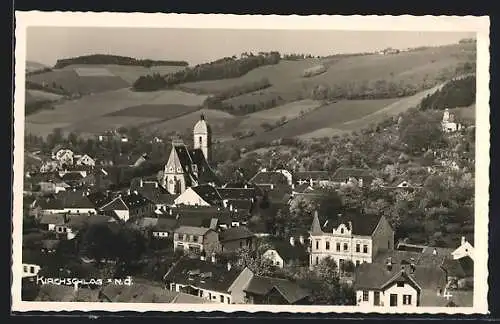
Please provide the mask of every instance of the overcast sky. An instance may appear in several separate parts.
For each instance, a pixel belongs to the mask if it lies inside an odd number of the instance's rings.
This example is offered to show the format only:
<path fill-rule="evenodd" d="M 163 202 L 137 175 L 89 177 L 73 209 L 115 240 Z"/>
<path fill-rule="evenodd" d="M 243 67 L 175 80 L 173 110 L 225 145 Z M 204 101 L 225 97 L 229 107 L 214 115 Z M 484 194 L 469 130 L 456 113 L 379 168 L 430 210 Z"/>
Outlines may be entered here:
<path fill-rule="evenodd" d="M 474 37 L 474 33 L 452 32 L 408 32 L 305 30 L 238 30 L 216 29 L 175 29 L 79 27 L 29 27 L 27 34 L 27 59 L 52 66 L 57 59 L 92 54 L 110 54 L 143 58 L 171 60 L 184 60 L 193 65 L 218 59 L 222 57 L 236 55 L 249 51 L 254 52 L 276 50 L 282 53 L 303 53 L 323 56 L 338 53 L 348 53 L 372 51 L 388 47 L 401 48 L 420 46 L 431 46 L 455 43 L 462 38 Z"/>

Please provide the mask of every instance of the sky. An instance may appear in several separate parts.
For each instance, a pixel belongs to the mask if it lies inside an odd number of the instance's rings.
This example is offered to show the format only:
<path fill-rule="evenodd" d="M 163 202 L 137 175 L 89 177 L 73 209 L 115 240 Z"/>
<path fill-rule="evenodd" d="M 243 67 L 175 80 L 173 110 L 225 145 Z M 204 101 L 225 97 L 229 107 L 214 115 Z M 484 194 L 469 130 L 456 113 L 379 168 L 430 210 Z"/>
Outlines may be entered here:
<path fill-rule="evenodd" d="M 315 30 L 272 30 L 200 29 L 148 28 L 75 27 L 28 27 L 27 36 L 27 60 L 53 66 L 58 59 L 91 54 L 108 54 L 162 60 L 182 60 L 194 65 L 215 60 L 227 56 L 238 55 L 244 52 L 253 52 L 277 50 L 281 53 L 300 53 L 324 56 L 339 53 L 369 52 L 389 47 L 398 49 L 421 46 L 435 46 L 455 43 L 462 38 L 474 37 L 474 33 L 459 32 L 359 31 Z"/>

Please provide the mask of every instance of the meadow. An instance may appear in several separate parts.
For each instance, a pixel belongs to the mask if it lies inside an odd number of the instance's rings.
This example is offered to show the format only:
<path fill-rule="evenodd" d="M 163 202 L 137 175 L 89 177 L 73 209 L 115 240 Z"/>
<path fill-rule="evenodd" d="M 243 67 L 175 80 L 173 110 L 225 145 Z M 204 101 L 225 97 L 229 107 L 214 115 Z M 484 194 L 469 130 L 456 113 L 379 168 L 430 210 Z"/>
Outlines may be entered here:
<path fill-rule="evenodd" d="M 122 116 L 108 116 L 102 121 L 103 116 L 131 107 L 150 104 L 151 105 L 180 105 L 198 107 L 202 104 L 206 97 L 198 95 L 171 90 L 152 92 L 134 92 L 128 89 L 121 89 L 114 91 L 110 91 L 93 95 L 85 96 L 77 100 L 71 100 L 58 104 L 54 105 L 54 110 L 43 110 L 26 117 L 26 125 L 25 132 L 30 132 L 36 135 L 45 136 L 51 132 L 54 127 L 61 128 L 65 131 L 93 132 L 97 129 L 101 129 L 100 124 L 108 124 L 108 129 L 124 124 L 131 125 L 135 119 L 137 125 L 141 125 L 152 121 L 151 117 L 143 117 L 148 119 L 140 120 L 140 117 Z M 155 117 L 154 120 L 161 120 L 162 118 Z M 88 125 L 89 130 L 84 129 Z"/>
<path fill-rule="evenodd" d="M 35 90 L 29 89 L 25 91 L 25 104 L 29 104 L 42 101 L 55 101 L 59 100 L 63 98 L 63 96 L 56 94 L 39 90 Z"/>
<path fill-rule="evenodd" d="M 199 106 L 188 106 L 180 104 L 140 104 L 142 105 L 133 106 L 122 109 L 105 115 L 105 117 L 136 117 L 155 118 L 167 120 L 176 118 L 189 113 L 199 110 Z"/>

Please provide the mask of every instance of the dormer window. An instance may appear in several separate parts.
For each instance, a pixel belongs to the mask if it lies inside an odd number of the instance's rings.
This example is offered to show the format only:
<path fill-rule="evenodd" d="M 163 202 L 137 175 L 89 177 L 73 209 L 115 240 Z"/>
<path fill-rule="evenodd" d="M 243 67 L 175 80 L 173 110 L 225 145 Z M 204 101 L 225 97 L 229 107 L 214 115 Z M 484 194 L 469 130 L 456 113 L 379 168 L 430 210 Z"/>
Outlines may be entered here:
<path fill-rule="evenodd" d="M 340 231 L 341 234 L 344 234 L 344 228 L 341 228 Z"/>

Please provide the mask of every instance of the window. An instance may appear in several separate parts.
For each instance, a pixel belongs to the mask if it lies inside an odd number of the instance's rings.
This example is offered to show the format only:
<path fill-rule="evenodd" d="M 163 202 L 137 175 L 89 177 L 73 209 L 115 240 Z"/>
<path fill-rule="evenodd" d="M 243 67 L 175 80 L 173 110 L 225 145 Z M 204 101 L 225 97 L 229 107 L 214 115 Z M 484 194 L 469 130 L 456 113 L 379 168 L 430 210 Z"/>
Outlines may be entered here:
<path fill-rule="evenodd" d="M 380 293 L 379 291 L 375 291 L 374 294 L 374 306 L 379 306 L 380 304 Z"/>
<path fill-rule="evenodd" d="M 193 242 L 197 243 L 198 241 L 198 236 L 194 236 L 192 237 L 193 241 Z"/>
<path fill-rule="evenodd" d="M 360 243 L 356 244 L 356 252 L 359 253 L 360 251 L 360 244 L 358 244 Z"/>
<path fill-rule="evenodd" d="M 340 234 L 344 234 L 344 228 L 341 228 L 340 232 L 342 233 Z"/>
<path fill-rule="evenodd" d="M 222 295 L 220 295 L 220 302 L 223 303 L 224 303 L 224 296 Z"/>
<path fill-rule="evenodd" d="M 405 285 L 404 281 L 400 281 L 398 282 L 397 283 L 397 287 L 404 287 L 404 283 Z"/>
<path fill-rule="evenodd" d="M 319 263 L 319 259 L 320 258 L 316 257 L 316 262 L 315 262 L 317 266 Z"/>
<path fill-rule="evenodd" d="M 325 245 L 326 250 L 329 250 L 330 248 L 330 242 L 328 241 L 326 241 L 326 247 Z"/>
<path fill-rule="evenodd" d="M 363 245 L 363 253 L 368 253 L 368 245 Z"/>
<path fill-rule="evenodd" d="M 390 294 L 390 306 L 397 306 L 397 294 Z"/>
<path fill-rule="evenodd" d="M 31 274 L 35 273 L 35 267 L 34 266 L 30 266 L 30 272 Z"/>
<path fill-rule="evenodd" d="M 28 267 L 27 266 L 23 266 L 23 270 L 26 274 L 28 271 Z"/>
<path fill-rule="evenodd" d="M 199 136 L 199 143 L 201 146 L 202 142 L 202 136 Z"/>
<path fill-rule="evenodd" d="M 360 261 L 359 260 L 355 260 L 357 261 L 354 263 L 356 263 L 356 267 L 360 265 Z"/>
<path fill-rule="evenodd" d="M 336 246 L 336 250 L 339 251 L 340 251 L 340 243 L 337 243 Z"/>
<path fill-rule="evenodd" d="M 319 248 L 319 241 L 316 241 L 316 250 L 320 249 Z"/>
<path fill-rule="evenodd" d="M 226 303 L 229 304 L 230 304 L 230 298 L 228 297 L 226 297 Z"/>
<path fill-rule="evenodd" d="M 411 305 L 411 297 L 413 296 L 409 295 L 403 295 L 403 305 Z"/>
<path fill-rule="evenodd" d="M 366 290 L 364 290 L 363 293 L 363 301 L 368 301 L 369 299 L 369 292 Z"/>
<path fill-rule="evenodd" d="M 348 244 L 346 243 L 344 243 L 343 247 L 344 251 L 347 251 L 348 249 Z"/>

